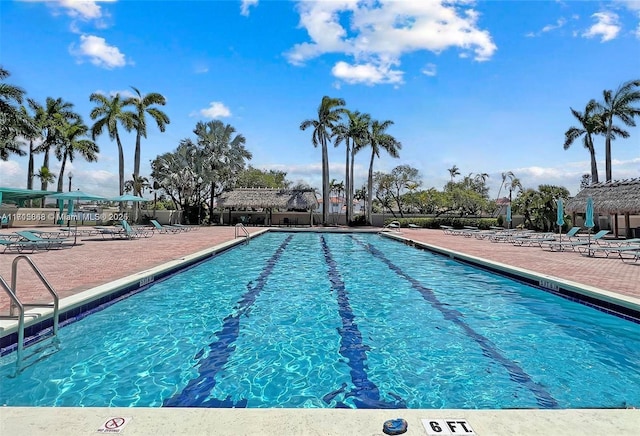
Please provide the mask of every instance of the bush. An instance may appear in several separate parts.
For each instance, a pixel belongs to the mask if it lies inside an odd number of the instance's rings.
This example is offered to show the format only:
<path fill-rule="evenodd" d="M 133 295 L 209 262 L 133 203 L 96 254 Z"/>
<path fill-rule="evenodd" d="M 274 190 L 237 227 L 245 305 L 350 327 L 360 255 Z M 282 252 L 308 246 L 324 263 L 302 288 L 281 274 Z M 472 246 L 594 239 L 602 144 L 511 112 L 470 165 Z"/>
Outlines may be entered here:
<path fill-rule="evenodd" d="M 366 219 L 364 215 L 357 215 L 354 220 L 353 220 L 348 224 L 351 226 L 364 226 L 368 223 L 366 223 Z"/>

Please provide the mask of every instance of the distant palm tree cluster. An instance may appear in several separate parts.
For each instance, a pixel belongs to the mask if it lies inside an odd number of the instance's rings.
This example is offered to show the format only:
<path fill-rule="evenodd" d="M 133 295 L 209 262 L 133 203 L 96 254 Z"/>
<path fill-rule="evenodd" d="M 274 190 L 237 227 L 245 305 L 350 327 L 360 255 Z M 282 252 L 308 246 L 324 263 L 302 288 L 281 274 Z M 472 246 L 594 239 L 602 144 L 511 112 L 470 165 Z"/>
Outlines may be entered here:
<path fill-rule="evenodd" d="M 375 158 L 380 156 L 381 149 L 396 159 L 402 144 L 385 131 L 394 123 L 389 120 L 383 121 L 373 120 L 369 114 L 347 110 L 344 99 L 324 96 L 317 110 L 317 118 L 304 120 L 300 126 L 301 131 L 312 128 L 312 144 L 316 147 L 320 146 L 322 151 L 322 191 L 323 211 L 322 224 L 327 225 L 329 221 L 331 188 L 329 176 L 329 166 L 327 145 L 333 140 L 336 147 L 345 142 L 346 156 L 344 191 L 346 195 L 346 217 L 348 222 L 353 221 L 354 178 L 353 173 L 355 154 L 368 147 L 372 148 L 368 176 L 366 210 L 366 221 L 370 224 L 371 220 L 373 197 L 373 166 Z"/>
<path fill-rule="evenodd" d="M 122 99 L 119 93 L 109 97 L 95 92 L 90 97 L 90 101 L 97 104 L 90 114 L 90 118 L 95 121 L 92 127 L 87 126 L 80 115 L 73 110 L 73 104 L 62 99 L 49 97 L 41 104 L 33 99 L 24 99 L 25 91 L 18 87 L 0 81 L 0 160 L 7 160 L 12 153 L 23 157 L 26 153 L 22 148 L 25 139 L 29 144 L 29 159 L 27 179 L 27 188 L 32 190 L 34 177 L 41 179 L 41 190 L 47 190 L 49 184 L 58 179 L 57 191 L 62 193 L 66 164 L 74 160 L 76 153 L 89 162 L 96 162 L 99 149 L 94 140 L 106 130 L 111 140 L 116 140 L 119 153 L 119 194 L 123 194 L 127 185 L 135 194 L 140 195 L 145 186 L 140 175 L 140 158 L 141 138 L 147 136 L 147 124 L 146 115 L 150 115 L 161 132 L 165 132 L 165 127 L 170 121 L 168 116 L 155 106 L 166 104 L 165 98 L 161 94 L 153 93 L 142 95 L 137 88 L 132 87 L 135 96 Z M 128 132 L 135 130 L 136 138 L 133 179 L 126 184 L 124 178 L 124 156 L 118 128 L 120 126 Z M 55 176 L 50 170 L 50 153 L 53 150 L 55 156 L 61 163 L 59 174 Z M 34 167 L 34 158 L 35 154 L 44 154 L 42 166 L 36 174 Z M 4 81 L 9 75 L 8 71 L 0 67 L 0 80 Z"/>
<path fill-rule="evenodd" d="M 614 119 L 618 119 L 626 126 L 635 127 L 634 117 L 640 115 L 640 106 L 633 106 L 640 101 L 640 80 L 630 80 L 619 86 L 616 91 L 608 90 L 603 90 L 603 101 L 592 99 L 587 103 L 583 112 L 570 108 L 573 115 L 579 122 L 579 126 L 570 127 L 565 134 L 564 150 L 568 149 L 576 139 L 583 137 L 583 146 L 589 151 L 591 159 L 591 183 L 598 183 L 599 179 L 596 158 L 596 153 L 593 139 L 593 135 L 603 135 L 605 139 L 606 181 L 612 181 L 611 148 L 611 141 L 617 137 L 628 138 L 630 133 L 614 123 Z"/>

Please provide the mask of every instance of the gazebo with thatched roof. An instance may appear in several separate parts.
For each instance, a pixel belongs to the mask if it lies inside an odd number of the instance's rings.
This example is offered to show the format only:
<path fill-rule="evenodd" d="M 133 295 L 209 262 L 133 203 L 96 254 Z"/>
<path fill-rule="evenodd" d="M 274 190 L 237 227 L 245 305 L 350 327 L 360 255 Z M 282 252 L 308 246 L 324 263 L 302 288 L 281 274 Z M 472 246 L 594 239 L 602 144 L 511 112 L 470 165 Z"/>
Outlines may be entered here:
<path fill-rule="evenodd" d="M 314 191 L 310 189 L 284 189 L 262 188 L 239 188 L 225 193 L 220 196 L 220 205 L 229 209 L 229 216 L 232 208 L 261 209 L 268 210 L 269 213 L 267 225 L 271 223 L 271 213 L 273 209 L 284 210 L 302 210 L 309 211 L 311 217 L 310 221 L 312 225 L 313 212 L 318 206 L 318 201 Z"/>
<path fill-rule="evenodd" d="M 618 233 L 618 224 L 617 215 L 624 215 L 625 219 L 625 226 L 627 237 L 631 237 L 630 215 L 640 215 L 640 178 L 629 179 L 592 184 L 592 185 L 582 190 L 573 198 L 567 201 L 565 208 L 568 213 L 585 213 L 587 198 L 592 197 L 594 204 L 594 212 L 603 215 L 615 215 L 614 226 L 614 232 L 617 237 Z"/>

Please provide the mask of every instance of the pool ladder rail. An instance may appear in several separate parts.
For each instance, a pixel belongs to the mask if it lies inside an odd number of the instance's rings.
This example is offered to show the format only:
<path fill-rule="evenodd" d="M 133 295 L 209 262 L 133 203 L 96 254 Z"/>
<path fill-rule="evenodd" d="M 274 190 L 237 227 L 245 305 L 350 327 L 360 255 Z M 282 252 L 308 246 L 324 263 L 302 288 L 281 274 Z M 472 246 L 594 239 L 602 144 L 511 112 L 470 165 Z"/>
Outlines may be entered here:
<path fill-rule="evenodd" d="M 40 270 L 31 259 L 31 258 L 25 255 L 19 255 L 13 260 L 11 285 L 10 287 L 1 275 L 0 278 L 0 286 L 10 298 L 11 302 L 10 304 L 9 315 L 0 316 L 0 319 L 18 319 L 18 328 L 17 332 L 18 336 L 16 355 L 16 374 L 22 370 L 22 364 L 25 359 L 23 355 L 24 349 L 25 309 L 30 308 L 53 308 L 53 324 L 51 332 L 56 346 L 58 340 L 57 336 L 59 323 L 59 296 Z M 53 303 L 23 303 L 17 295 L 17 275 L 19 262 L 24 259 L 28 263 L 53 298 Z M 48 338 L 42 336 L 37 342 Z M 35 354 L 41 350 L 36 350 L 30 357 Z"/>
<path fill-rule="evenodd" d="M 249 244 L 248 243 L 250 239 L 250 234 L 246 228 L 242 223 L 239 223 L 235 225 L 235 233 L 234 238 L 238 238 L 239 236 L 243 236 L 245 239 L 245 243 Z"/>

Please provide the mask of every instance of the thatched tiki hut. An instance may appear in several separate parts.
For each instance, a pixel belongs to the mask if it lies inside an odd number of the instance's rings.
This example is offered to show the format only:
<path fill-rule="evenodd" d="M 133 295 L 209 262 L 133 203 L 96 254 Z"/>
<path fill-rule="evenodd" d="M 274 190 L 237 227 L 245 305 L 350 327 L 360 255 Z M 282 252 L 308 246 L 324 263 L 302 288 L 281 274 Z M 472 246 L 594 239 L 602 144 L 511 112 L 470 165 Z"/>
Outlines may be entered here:
<path fill-rule="evenodd" d="M 282 189 L 260 188 L 240 188 L 222 194 L 220 198 L 220 205 L 229 210 L 229 223 L 231 223 L 231 211 L 233 208 L 238 209 L 261 210 L 265 211 L 265 225 L 271 225 L 272 217 L 272 211 L 275 209 L 283 211 L 296 210 L 308 211 L 310 215 L 310 222 L 313 226 L 313 212 L 318 206 L 318 202 L 314 191 L 307 189 L 290 190 Z"/>
<path fill-rule="evenodd" d="M 615 215 L 613 229 L 616 236 L 619 234 L 618 223 L 618 215 L 624 215 L 624 225 L 626 237 L 632 237 L 632 227 L 630 221 L 630 215 L 640 215 L 640 178 L 617 181 L 606 182 L 594 184 L 582 190 L 573 198 L 568 200 L 565 208 L 568 213 L 573 213 L 575 223 L 575 213 L 585 213 L 587 198 L 592 196 L 594 203 L 594 213 L 604 215 Z"/>

